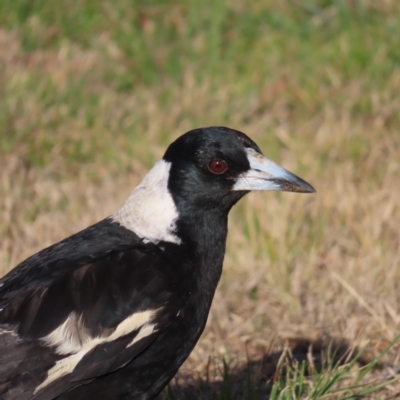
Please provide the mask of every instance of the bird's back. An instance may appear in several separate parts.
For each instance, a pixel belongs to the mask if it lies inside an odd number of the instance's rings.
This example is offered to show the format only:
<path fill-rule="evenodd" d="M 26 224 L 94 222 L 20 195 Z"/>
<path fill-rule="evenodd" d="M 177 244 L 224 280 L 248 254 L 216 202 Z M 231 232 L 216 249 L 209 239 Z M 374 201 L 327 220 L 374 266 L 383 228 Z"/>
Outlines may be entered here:
<path fill-rule="evenodd" d="M 1 280 L 1 300 L 3 305 L 0 314 L 0 395 L 5 399 L 49 399 L 83 384 L 120 369 L 144 351 L 161 335 L 166 335 L 175 320 L 190 285 L 179 272 L 164 253 L 152 244 L 144 244 L 134 233 L 124 229 L 110 219 L 104 221 L 40 252 L 22 263 Z M 134 380 L 135 372 L 133 367 L 130 380 Z"/>

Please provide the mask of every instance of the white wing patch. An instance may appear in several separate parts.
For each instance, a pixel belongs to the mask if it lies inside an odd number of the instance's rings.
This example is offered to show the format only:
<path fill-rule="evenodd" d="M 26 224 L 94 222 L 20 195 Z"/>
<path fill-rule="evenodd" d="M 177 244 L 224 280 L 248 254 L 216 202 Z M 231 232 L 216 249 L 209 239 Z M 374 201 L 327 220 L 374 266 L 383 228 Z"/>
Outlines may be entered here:
<path fill-rule="evenodd" d="M 62 355 L 79 352 L 85 344 L 94 339 L 90 337 L 88 329 L 83 325 L 82 317 L 73 312 L 72 312 L 64 322 L 51 333 L 41 339 L 45 346 L 56 346 L 55 353 Z"/>
<path fill-rule="evenodd" d="M 176 222 L 179 216 L 177 209 L 171 194 L 168 189 L 168 182 L 171 163 L 160 159 L 148 173 L 140 184 L 135 188 L 122 208 L 111 217 L 114 221 L 118 222 L 124 227 L 134 232 L 140 237 L 149 242 L 157 243 L 163 241 L 180 244 L 181 240 L 176 234 Z"/>
<path fill-rule="evenodd" d="M 83 326 L 82 319 L 72 312 L 65 322 L 48 335 L 42 339 L 45 345 L 52 346 L 56 346 L 56 354 L 70 354 L 70 355 L 58 361 L 48 372 L 47 377 L 35 390 L 34 394 L 54 381 L 72 372 L 81 359 L 92 349 L 98 345 L 113 341 L 132 332 L 137 329 L 141 328 L 133 340 L 126 346 L 129 347 L 141 339 L 156 331 L 155 324 L 150 323 L 152 319 L 159 309 L 135 313 L 120 323 L 114 331 L 108 337 L 91 337 L 88 333 L 87 329 Z M 77 335 L 77 327 L 82 328 L 81 332 Z"/>
<path fill-rule="evenodd" d="M 0 329 L 0 335 L 5 334 L 14 335 L 12 336 L 16 336 L 18 335 L 14 332 L 16 331 L 6 330 Z"/>
<path fill-rule="evenodd" d="M 153 333 L 155 325 L 153 324 L 146 324 L 148 325 L 143 325 L 139 332 L 138 333 L 135 337 L 127 346 L 127 348 L 132 346 L 133 344 L 137 342 L 141 339 L 145 337 L 151 335 L 149 334 Z"/>
<path fill-rule="evenodd" d="M 92 348 L 86 348 L 75 354 L 69 356 L 63 359 L 56 362 L 55 366 L 51 368 L 48 372 L 47 379 L 46 377 L 45 381 L 36 388 L 33 394 L 35 394 L 41 389 L 45 387 L 55 380 L 72 372 L 75 367 L 84 356 Z"/>

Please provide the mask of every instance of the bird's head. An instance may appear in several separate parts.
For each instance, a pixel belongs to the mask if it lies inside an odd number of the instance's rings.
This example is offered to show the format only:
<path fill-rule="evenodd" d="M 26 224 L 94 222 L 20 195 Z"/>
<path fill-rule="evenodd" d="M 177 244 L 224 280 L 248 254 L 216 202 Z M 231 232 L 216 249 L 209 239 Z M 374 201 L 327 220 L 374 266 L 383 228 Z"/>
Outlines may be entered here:
<path fill-rule="evenodd" d="M 264 156 L 259 148 L 251 139 L 241 132 L 224 127 L 211 127 L 192 130 L 181 136 L 169 146 L 162 160 L 157 163 L 131 195 L 123 208 L 114 215 L 114 219 L 147 240 L 153 242 L 166 242 L 181 243 L 181 238 L 175 234 L 183 225 L 190 226 L 190 230 L 208 216 L 209 220 L 215 220 L 216 227 L 220 218 L 225 220 L 232 206 L 249 191 L 262 190 L 287 191 L 305 193 L 316 192 L 312 186 L 300 178 L 276 164 Z"/>
<path fill-rule="evenodd" d="M 167 162 L 171 163 L 168 187 L 178 205 L 187 202 L 196 207 L 207 209 L 218 207 L 224 212 L 228 211 L 241 197 L 250 191 L 259 190 L 286 191 L 304 193 L 312 193 L 316 190 L 309 184 L 297 176 L 281 167 L 264 156 L 254 141 L 241 132 L 223 127 L 211 127 L 193 130 L 183 135 L 170 145 L 163 158 Z"/>

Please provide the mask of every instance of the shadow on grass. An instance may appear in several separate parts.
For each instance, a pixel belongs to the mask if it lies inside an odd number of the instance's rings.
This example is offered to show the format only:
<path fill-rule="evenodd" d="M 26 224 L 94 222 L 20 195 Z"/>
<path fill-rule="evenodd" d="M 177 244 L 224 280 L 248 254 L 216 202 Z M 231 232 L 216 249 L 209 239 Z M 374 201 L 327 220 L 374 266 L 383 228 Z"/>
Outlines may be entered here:
<path fill-rule="evenodd" d="M 206 371 L 203 375 L 194 376 L 188 371 L 180 371 L 167 388 L 158 396 L 157 400 L 255 400 L 268 399 L 273 385 L 277 378 L 286 374 L 288 368 L 304 365 L 306 375 L 322 372 L 331 366 L 337 366 L 347 364 L 358 355 L 357 363 L 361 366 L 367 365 L 371 360 L 365 353 L 358 354 L 358 350 L 350 346 L 345 341 L 325 340 L 312 341 L 305 339 L 289 340 L 286 348 L 281 351 L 267 353 L 260 357 L 248 357 L 247 363 L 228 362 L 222 358 L 210 358 Z M 382 367 L 378 364 L 374 368 Z"/>

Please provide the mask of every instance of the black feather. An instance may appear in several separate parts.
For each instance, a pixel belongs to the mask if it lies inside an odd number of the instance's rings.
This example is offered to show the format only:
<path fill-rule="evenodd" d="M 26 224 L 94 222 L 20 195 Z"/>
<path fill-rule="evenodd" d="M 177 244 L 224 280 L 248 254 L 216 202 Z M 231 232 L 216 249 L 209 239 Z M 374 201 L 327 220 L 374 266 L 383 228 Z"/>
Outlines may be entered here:
<path fill-rule="evenodd" d="M 233 187 L 237 178 L 251 168 L 246 149 L 251 148 L 261 156 L 259 147 L 243 133 L 221 127 L 194 130 L 182 136 L 169 146 L 160 165 L 168 166 L 168 176 L 162 176 L 160 181 L 167 181 L 164 193 L 176 209 L 177 220 L 170 221 L 169 229 L 173 229 L 177 241 L 156 240 L 137 236 L 134 226 L 129 226 L 110 217 L 34 255 L 21 263 L 0 280 L 0 398 L 6 400 L 37 400 L 138 399 L 145 400 L 154 398 L 170 380 L 193 349 L 204 328 L 215 291 L 221 274 L 227 234 L 227 217 L 231 208 L 247 191 L 235 191 Z M 215 159 L 223 159 L 228 168 L 224 174 L 216 175 L 207 166 Z M 152 215 L 148 224 L 155 224 L 166 215 Z M 162 204 L 155 208 L 171 216 L 176 212 L 165 211 Z"/>

